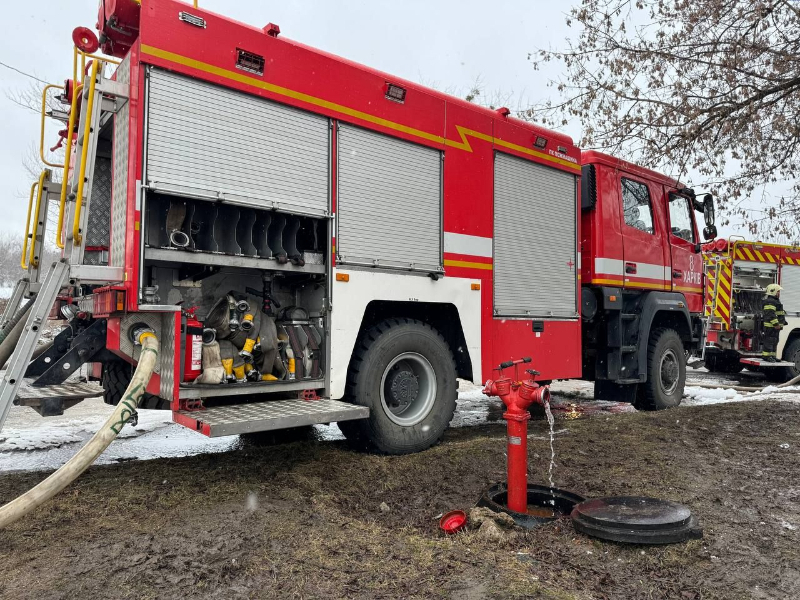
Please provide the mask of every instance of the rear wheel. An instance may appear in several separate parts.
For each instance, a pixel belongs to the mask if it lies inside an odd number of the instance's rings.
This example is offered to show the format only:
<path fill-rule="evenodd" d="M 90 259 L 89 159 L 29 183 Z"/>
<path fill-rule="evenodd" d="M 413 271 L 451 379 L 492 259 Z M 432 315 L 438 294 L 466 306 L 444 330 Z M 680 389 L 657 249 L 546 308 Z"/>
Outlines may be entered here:
<path fill-rule="evenodd" d="M 457 394 L 455 364 L 449 347 L 441 335 L 429 325 L 413 319 L 390 319 L 378 324 L 364 333 L 356 344 L 348 375 L 346 394 L 348 401 L 370 408 L 370 418 L 339 423 L 339 428 L 351 443 L 360 448 L 391 454 L 406 454 L 424 450 L 439 440 L 454 414 Z"/>
<path fill-rule="evenodd" d="M 636 407 L 641 410 L 661 410 L 678 406 L 681 401 L 684 389 L 686 376 L 686 367 L 683 344 L 677 332 L 671 329 L 661 328 L 652 332 L 648 346 L 647 359 L 647 381 L 639 385 L 639 390 Z"/>
<path fill-rule="evenodd" d="M 101 384 L 104 389 L 103 395 L 104 403 L 112 405 L 117 405 L 121 400 L 128 385 L 129 385 L 134 367 L 130 364 L 121 360 L 107 362 L 103 364 Z M 145 392 L 142 397 L 139 407 L 145 409 L 152 409 L 165 410 L 170 409 L 170 402 L 159 397 Z"/>

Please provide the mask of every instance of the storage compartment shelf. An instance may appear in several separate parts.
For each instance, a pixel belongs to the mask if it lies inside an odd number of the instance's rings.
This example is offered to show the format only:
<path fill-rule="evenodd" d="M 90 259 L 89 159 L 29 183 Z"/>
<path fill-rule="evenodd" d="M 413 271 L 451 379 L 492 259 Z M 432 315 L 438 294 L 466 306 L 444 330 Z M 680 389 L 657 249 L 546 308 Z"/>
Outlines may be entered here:
<path fill-rule="evenodd" d="M 179 397 L 183 399 L 198 399 L 216 397 L 263 394 L 269 393 L 299 391 L 310 389 L 321 389 L 325 387 L 324 379 L 303 379 L 305 380 L 262 382 L 251 382 L 239 384 L 180 384 Z"/>
<path fill-rule="evenodd" d="M 184 250 L 155 248 L 145 248 L 145 259 L 149 261 L 192 264 L 226 267 L 251 268 L 255 269 L 304 273 L 325 274 L 325 264 L 315 264 L 306 262 L 305 266 L 297 266 L 289 262 L 282 264 L 273 258 L 264 258 L 189 251 Z"/>

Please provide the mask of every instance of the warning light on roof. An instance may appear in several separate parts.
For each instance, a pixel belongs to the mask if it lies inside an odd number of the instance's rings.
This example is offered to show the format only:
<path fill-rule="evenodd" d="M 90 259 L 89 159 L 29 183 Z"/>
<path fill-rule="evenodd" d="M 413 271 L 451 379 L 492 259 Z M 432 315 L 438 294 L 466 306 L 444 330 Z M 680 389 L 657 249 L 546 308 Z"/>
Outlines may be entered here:
<path fill-rule="evenodd" d="M 547 143 L 547 139 L 541 136 L 537 136 L 534 143 L 535 147 L 542 149 L 546 147 Z"/>
<path fill-rule="evenodd" d="M 387 99 L 400 103 L 404 103 L 406 95 L 406 89 L 390 83 L 387 83 L 385 89 L 385 95 Z"/>

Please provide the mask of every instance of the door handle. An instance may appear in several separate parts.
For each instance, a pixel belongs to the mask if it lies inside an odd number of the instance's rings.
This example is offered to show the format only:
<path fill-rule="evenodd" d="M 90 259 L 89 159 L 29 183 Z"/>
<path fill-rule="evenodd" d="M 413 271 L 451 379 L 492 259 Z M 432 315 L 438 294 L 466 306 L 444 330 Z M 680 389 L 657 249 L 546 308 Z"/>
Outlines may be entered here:
<path fill-rule="evenodd" d="M 673 270 L 672 273 L 673 278 L 678 278 L 682 277 L 683 273 L 681 270 Z"/>
<path fill-rule="evenodd" d="M 626 264 L 625 262 L 625 270 L 626 274 L 636 274 L 637 270 L 637 266 L 636 263 L 627 262 Z"/>

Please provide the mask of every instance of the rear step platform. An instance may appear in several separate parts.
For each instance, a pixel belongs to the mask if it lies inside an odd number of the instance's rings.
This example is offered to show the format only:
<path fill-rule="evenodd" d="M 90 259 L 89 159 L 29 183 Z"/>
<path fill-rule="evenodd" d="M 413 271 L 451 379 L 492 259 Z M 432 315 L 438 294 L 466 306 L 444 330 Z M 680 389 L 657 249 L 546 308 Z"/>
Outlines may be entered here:
<path fill-rule="evenodd" d="M 26 378 L 21 383 L 13 403 L 19 406 L 27 406 L 33 408 L 43 416 L 54 416 L 62 414 L 64 410 L 69 408 L 88 398 L 102 396 L 104 391 L 101 385 L 91 382 L 68 382 L 60 384 L 36 387 L 30 384 L 35 380 Z"/>
<path fill-rule="evenodd" d="M 173 413 L 174 421 L 210 437 L 216 437 L 304 426 L 365 418 L 369 417 L 369 408 L 339 401 L 327 399 L 314 400 L 292 399 L 290 400 L 276 400 L 206 408 L 199 410 L 181 410 Z"/>
<path fill-rule="evenodd" d="M 745 365 L 752 366 L 767 368 L 786 367 L 794 367 L 796 363 L 787 361 L 778 361 L 772 362 L 759 358 L 740 358 L 740 363 Z"/>

